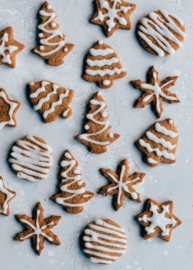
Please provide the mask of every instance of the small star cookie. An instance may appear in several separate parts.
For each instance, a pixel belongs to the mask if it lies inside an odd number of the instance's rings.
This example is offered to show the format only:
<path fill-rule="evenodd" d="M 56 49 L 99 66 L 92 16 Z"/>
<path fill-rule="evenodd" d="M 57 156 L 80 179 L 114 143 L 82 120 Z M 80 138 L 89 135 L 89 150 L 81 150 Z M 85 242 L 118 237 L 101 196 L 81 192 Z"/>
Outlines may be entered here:
<path fill-rule="evenodd" d="M 10 190 L 5 187 L 4 182 L 2 177 L 0 177 L 0 214 L 7 216 L 9 216 L 10 212 L 9 207 L 9 202 L 16 196 L 16 192 Z"/>

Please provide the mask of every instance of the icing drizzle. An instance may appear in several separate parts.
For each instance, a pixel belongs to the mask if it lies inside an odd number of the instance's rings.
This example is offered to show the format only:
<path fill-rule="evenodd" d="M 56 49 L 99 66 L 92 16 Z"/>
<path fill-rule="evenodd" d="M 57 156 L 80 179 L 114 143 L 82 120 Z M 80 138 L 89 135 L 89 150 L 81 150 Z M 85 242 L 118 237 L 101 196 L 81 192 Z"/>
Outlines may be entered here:
<path fill-rule="evenodd" d="M 8 203 L 14 196 L 15 198 L 15 194 L 14 194 L 7 189 L 3 186 L 3 180 L 0 176 L 0 193 L 6 194 L 4 195 L 6 196 L 5 200 L 1 206 L 0 210 L 0 214 L 2 214 L 7 215 L 8 213 Z"/>
<path fill-rule="evenodd" d="M 1 58 L 1 62 L 9 64 L 12 64 L 12 62 L 10 58 L 12 52 L 16 51 L 19 48 L 16 46 L 10 45 L 6 47 L 4 43 L 9 41 L 8 37 L 8 33 L 4 33 L 0 40 L 1 41 L 0 50 L 0 55 L 2 56 Z M 8 53 L 5 53 L 5 51 L 10 53 L 6 54 Z"/>

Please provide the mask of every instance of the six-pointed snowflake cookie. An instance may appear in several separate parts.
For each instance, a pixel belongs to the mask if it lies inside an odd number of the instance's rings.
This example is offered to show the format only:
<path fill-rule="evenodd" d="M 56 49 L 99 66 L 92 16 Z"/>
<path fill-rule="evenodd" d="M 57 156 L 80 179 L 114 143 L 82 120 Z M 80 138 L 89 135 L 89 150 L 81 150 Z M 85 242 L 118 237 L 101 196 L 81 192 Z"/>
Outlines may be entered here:
<path fill-rule="evenodd" d="M 57 235 L 53 234 L 50 230 L 51 229 L 58 224 L 58 223 L 61 218 L 61 216 L 55 216 L 53 215 L 45 219 L 43 214 L 44 210 L 40 202 L 39 202 L 35 208 L 34 211 L 33 218 L 28 217 L 27 215 L 23 215 L 17 214 L 16 217 L 20 224 L 22 224 L 25 228 L 26 229 L 22 232 L 18 233 L 16 237 L 13 239 L 16 241 L 24 241 L 31 238 L 32 240 L 32 246 L 39 256 L 40 256 L 42 251 L 44 247 L 44 239 L 46 239 L 50 244 L 55 245 L 59 245 L 61 244 L 59 240 Z"/>
<path fill-rule="evenodd" d="M 25 46 L 21 43 L 20 43 L 13 38 L 13 28 L 11 27 L 9 27 L 0 32 L 0 65 L 3 64 L 8 66 L 12 68 L 15 68 L 16 66 L 16 56 L 19 52 L 23 50 Z"/>
<path fill-rule="evenodd" d="M 179 103 L 180 101 L 175 94 L 171 93 L 168 89 L 172 86 L 175 85 L 176 81 L 179 78 L 176 76 L 172 77 L 170 76 L 161 82 L 160 82 L 158 73 L 155 69 L 153 65 L 149 71 L 147 75 L 147 83 L 144 82 L 140 80 L 131 81 L 131 82 L 136 89 L 139 89 L 145 93 L 139 98 L 138 99 L 136 103 L 135 108 L 144 107 L 152 102 L 153 111 L 154 111 L 159 118 L 161 117 L 163 110 L 162 101 L 164 101 L 170 103 L 170 104 L 175 103 Z"/>
<path fill-rule="evenodd" d="M 9 202 L 16 196 L 16 192 L 10 190 L 5 187 L 4 182 L 2 177 L 0 175 L 0 214 L 7 216 L 9 216 L 10 212 L 9 207 Z"/>
<path fill-rule="evenodd" d="M 171 238 L 172 230 L 179 226 L 182 223 L 181 220 L 176 217 L 173 213 L 173 201 L 168 201 L 161 204 L 151 199 L 148 199 L 147 202 L 146 206 L 146 210 L 142 213 L 136 216 L 135 218 L 141 225 L 145 227 L 144 230 L 144 239 L 146 240 L 153 237 L 158 236 L 164 240 L 168 242 L 169 242 Z"/>
<path fill-rule="evenodd" d="M 136 6 L 135 4 L 131 4 L 122 0 L 95 0 L 97 8 L 97 11 L 93 16 L 90 21 L 91 23 L 101 25 L 103 26 L 106 36 L 109 37 L 119 28 L 124 29 L 130 30 L 132 26 L 131 25 L 130 17 L 134 10 L 135 10 Z"/>
<path fill-rule="evenodd" d="M 102 187 L 98 193 L 106 196 L 110 195 L 114 195 L 114 203 L 113 203 L 116 210 L 117 211 L 123 206 L 124 196 L 126 196 L 133 201 L 141 202 L 140 195 L 135 189 L 134 186 L 143 181 L 144 178 L 146 174 L 144 173 L 135 172 L 135 173 L 129 176 L 129 170 L 128 161 L 129 160 L 125 159 L 120 164 L 117 171 L 117 174 L 110 169 L 107 169 L 101 168 L 102 173 L 111 183 L 103 187 Z"/>
<path fill-rule="evenodd" d="M 15 115 L 18 110 L 20 106 L 20 102 L 9 99 L 9 97 L 5 90 L 2 87 L 0 90 L 0 130 L 4 127 L 6 126 L 15 127 L 17 126 Z"/>
<path fill-rule="evenodd" d="M 103 219 L 96 219 L 93 223 L 89 224 L 84 231 L 82 241 L 83 239 L 83 250 L 86 255 L 90 258 L 91 262 L 101 264 L 111 264 L 124 254 L 126 252 L 127 244 L 127 237 L 125 233 L 125 230 L 121 228 L 118 224 L 111 220 L 107 219 L 101 220 Z"/>

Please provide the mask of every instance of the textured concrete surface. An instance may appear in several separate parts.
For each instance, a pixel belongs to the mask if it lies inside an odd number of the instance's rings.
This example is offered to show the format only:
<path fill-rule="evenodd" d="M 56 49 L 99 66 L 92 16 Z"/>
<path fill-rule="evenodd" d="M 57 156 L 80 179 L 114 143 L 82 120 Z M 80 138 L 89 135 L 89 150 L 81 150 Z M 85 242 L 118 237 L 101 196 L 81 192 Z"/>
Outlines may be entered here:
<path fill-rule="evenodd" d="M 36 45 L 37 29 L 37 13 L 42 3 L 40 0 L 0 0 L 0 28 L 3 29 L 9 26 L 13 26 L 15 39 L 25 44 L 26 48 L 17 56 L 17 66 L 15 70 L 0 65 L 0 86 L 6 89 L 10 96 L 21 102 L 21 107 L 17 114 L 18 128 L 4 128 L 0 133 L 0 174 L 4 179 L 8 187 L 16 191 L 17 195 L 10 205 L 11 213 L 10 217 L 0 216 L 0 269 L 4 270 L 35 269 L 51 270 L 55 269 L 78 270 L 94 269 L 169 270 L 173 269 L 188 270 L 192 269 L 193 259 L 193 198 L 192 194 L 193 188 L 193 170 L 191 165 L 193 153 L 192 140 L 193 131 L 192 124 L 193 105 L 192 78 L 193 63 L 192 46 L 193 42 L 192 29 L 193 4 L 191 0 L 148 0 L 144 1 L 138 0 L 132 1 L 138 6 L 132 17 L 133 27 L 131 31 L 119 30 L 109 39 L 105 37 L 100 26 L 96 26 L 87 22 L 93 13 L 92 0 L 49 0 L 58 16 L 57 21 L 60 25 L 60 29 L 66 36 L 66 42 L 75 43 L 75 48 L 65 59 L 65 64 L 58 67 L 52 67 L 45 64 L 44 60 L 34 55 L 29 51 Z M 143 209 L 143 204 L 135 203 L 125 199 L 124 207 L 117 212 L 112 209 L 112 197 L 95 196 L 82 214 L 74 216 L 65 213 L 63 209 L 48 199 L 56 192 L 58 163 L 65 149 L 69 149 L 79 162 L 83 180 L 87 183 L 87 189 L 95 192 L 103 185 L 107 183 L 106 179 L 99 173 L 99 167 L 105 167 L 114 169 L 123 158 L 129 158 L 130 173 L 135 171 L 146 172 L 145 182 L 139 188 L 143 202 L 149 197 L 159 202 L 174 200 L 174 213 L 183 221 L 182 225 L 173 231 L 171 242 L 167 243 L 158 238 L 154 238 L 150 241 L 145 241 L 141 236 L 140 227 L 134 220 L 134 216 Z M 114 82 L 114 86 L 108 90 L 102 90 L 102 94 L 108 106 L 107 111 L 110 116 L 109 120 L 113 126 L 112 131 L 121 134 L 120 139 L 109 147 L 107 153 L 98 156 L 88 152 L 85 146 L 73 138 L 82 131 L 86 106 L 90 98 L 99 88 L 94 84 L 86 82 L 81 79 L 84 56 L 97 39 L 101 39 L 116 50 L 123 65 L 128 72 L 127 76 Z M 164 112 L 161 119 L 170 117 L 174 119 L 180 135 L 177 153 L 177 162 L 174 166 L 161 164 L 156 168 L 150 168 L 142 161 L 141 154 L 133 144 L 143 133 L 150 126 L 157 120 L 149 106 L 143 109 L 133 109 L 133 103 L 140 96 L 141 92 L 133 88 L 128 82 L 132 79 L 145 79 L 146 73 L 151 65 L 155 65 L 162 79 L 169 75 L 179 75 L 180 77 L 172 91 L 176 92 L 182 103 L 170 105 L 164 102 Z M 187 36 L 184 45 L 175 55 L 164 58 L 159 58 L 149 54 L 141 47 L 135 37 L 135 27 L 141 17 L 160 8 L 164 8 L 172 11 L 179 15 L 186 22 Z M 120 224 L 126 231 L 128 239 L 128 246 L 127 253 L 111 266 L 104 266 L 92 264 L 79 248 L 79 237 L 85 226 L 96 218 L 109 218 Z M 19 179 L 10 169 L 6 160 L 13 142 L 27 134 L 39 136 L 47 142 L 53 149 L 54 164 L 47 178 L 38 184 Z M 55 82 L 62 86 L 74 89 L 75 93 L 72 104 L 73 114 L 68 120 L 57 119 L 54 123 L 44 124 L 37 113 L 31 108 L 26 95 L 26 84 L 32 80 L 38 81 L 43 79 Z M 45 247 L 40 258 L 35 254 L 31 247 L 29 239 L 22 243 L 12 241 L 15 234 L 24 228 L 15 219 L 14 214 L 18 213 L 31 215 L 33 208 L 38 201 L 42 202 L 46 216 L 53 214 L 63 216 L 58 226 L 53 229 L 61 241 L 62 246 L 52 246 L 45 241 Z"/>

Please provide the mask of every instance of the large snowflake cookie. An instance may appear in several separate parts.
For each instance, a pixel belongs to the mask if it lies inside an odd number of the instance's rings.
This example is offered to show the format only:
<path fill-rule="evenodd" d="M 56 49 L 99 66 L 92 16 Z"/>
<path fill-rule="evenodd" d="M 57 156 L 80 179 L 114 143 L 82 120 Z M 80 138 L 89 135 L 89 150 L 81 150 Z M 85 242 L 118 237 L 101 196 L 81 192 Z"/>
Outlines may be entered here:
<path fill-rule="evenodd" d="M 176 81 L 179 78 L 176 76 L 172 77 L 170 76 L 161 82 L 160 82 L 158 73 L 155 69 L 153 65 L 149 71 L 147 75 L 147 83 L 140 80 L 136 80 L 132 81 L 131 82 L 136 89 L 139 89 L 145 93 L 139 98 L 138 99 L 136 103 L 135 108 L 144 107 L 152 102 L 153 107 L 152 105 L 153 110 L 159 118 L 161 117 L 163 110 L 162 101 L 164 101 L 170 103 L 170 104 L 175 103 L 179 103 L 180 101 L 175 94 L 171 93 L 168 89 L 172 86 L 175 85 Z"/>
<path fill-rule="evenodd" d="M 25 46 L 21 43 L 20 43 L 13 38 L 13 28 L 11 27 L 9 27 L 0 32 L 0 65 L 3 64 L 8 66 L 12 68 L 15 68 L 16 66 L 16 56 L 19 52 L 23 50 Z"/>
<path fill-rule="evenodd" d="M 6 126 L 15 127 L 17 126 L 15 115 L 18 110 L 20 106 L 20 102 L 12 100 L 11 100 L 6 92 L 2 87 L 0 90 L 0 130 L 4 127 Z"/>
<path fill-rule="evenodd" d="M 183 46 L 183 42 L 186 36 L 185 29 L 185 25 L 182 19 L 181 19 L 176 15 L 172 12 L 162 9 L 154 12 L 151 12 L 145 17 L 140 20 L 138 32 L 140 42 L 145 49 L 152 54 L 157 55 L 161 57 L 168 55 L 174 55 L 176 51 Z"/>
<path fill-rule="evenodd" d="M 93 16 L 90 21 L 95 24 L 102 25 L 104 29 L 106 36 L 109 37 L 119 28 L 124 29 L 130 30 L 132 26 L 131 25 L 130 17 L 134 10 L 135 10 L 136 6 L 135 4 L 131 4 L 122 0 L 95 0 L 97 8 L 97 11 Z"/>
<path fill-rule="evenodd" d="M 124 196 L 126 196 L 133 201 L 141 202 L 140 195 L 135 189 L 134 186 L 143 181 L 144 178 L 146 174 L 144 173 L 135 172 L 135 173 L 129 176 L 129 170 L 128 161 L 129 160 L 125 159 L 120 164 L 117 171 L 117 174 L 110 169 L 107 169 L 101 168 L 102 173 L 111 183 L 101 188 L 99 192 L 98 193 L 106 196 L 110 195 L 114 195 L 114 206 L 117 211 L 123 206 Z"/>
<path fill-rule="evenodd" d="M 93 263 L 104 264 L 110 264 L 114 262 L 126 252 L 127 244 L 127 238 L 125 232 L 125 230 L 121 228 L 118 224 L 111 220 L 107 219 L 103 220 L 98 218 L 94 223 L 89 224 L 87 228 L 84 230 L 83 239 L 83 250 Z"/>
<path fill-rule="evenodd" d="M 107 146 L 109 145 L 119 138 L 120 136 L 119 134 L 109 133 L 109 131 L 112 127 L 109 122 L 110 121 L 107 121 L 108 116 L 105 110 L 107 106 L 100 92 L 97 92 L 94 96 L 90 101 L 89 106 L 90 109 L 86 116 L 88 120 L 88 121 L 84 127 L 87 132 L 83 134 L 76 136 L 76 139 L 85 145 L 89 147 L 90 152 L 97 154 L 101 154 L 106 152 L 107 150 Z"/>
<path fill-rule="evenodd" d="M 42 115 L 42 119 L 43 119 L 45 123 L 48 123 L 56 120 L 59 116 L 64 119 L 66 119 L 70 117 L 72 113 L 72 111 L 69 105 L 71 102 L 73 98 L 74 91 L 70 89 L 66 89 L 52 82 L 48 81 L 41 81 L 37 82 L 30 82 L 29 85 L 29 94 L 30 100 L 33 106 L 34 110 L 36 110 Z"/>
<path fill-rule="evenodd" d="M 47 1 L 45 1 L 40 11 L 39 12 L 39 17 L 41 21 L 41 22 L 38 26 L 38 30 L 39 28 L 40 32 L 38 35 L 38 39 L 41 45 L 32 49 L 32 52 L 38 56 L 39 56 L 45 59 L 49 65 L 56 66 L 63 64 L 64 62 L 63 58 L 73 49 L 74 45 L 72 44 L 65 43 L 65 35 L 61 33 L 59 29 L 59 25 L 55 22 L 55 18 L 57 17 L 56 13 L 54 11 Z"/>
<path fill-rule="evenodd" d="M 2 177 L 0 177 L 0 214 L 7 216 L 9 216 L 10 212 L 9 207 L 9 202 L 16 196 L 16 192 L 10 190 L 5 187 L 4 182 Z"/>
<path fill-rule="evenodd" d="M 51 152 L 52 154 L 52 149 L 44 142 L 46 141 L 34 136 L 28 135 L 25 137 L 15 142 L 14 146 L 13 146 L 10 154 L 10 158 L 8 160 L 13 170 L 17 175 L 20 178 L 31 181 L 36 182 L 46 177 L 51 167 L 53 162 Z"/>
<path fill-rule="evenodd" d="M 17 234 L 17 236 L 13 239 L 16 241 L 24 241 L 31 238 L 32 240 L 32 245 L 33 249 L 37 252 L 38 255 L 41 255 L 41 253 L 44 247 L 44 239 L 46 239 L 50 244 L 55 245 L 59 245 L 61 244 L 59 240 L 57 235 L 56 235 L 49 230 L 56 226 L 61 218 L 61 216 L 55 216 L 53 215 L 45 219 L 44 218 L 44 210 L 40 202 L 39 202 L 35 208 L 33 214 L 33 218 L 31 218 L 26 215 L 22 215 L 18 214 L 16 215 L 17 219 L 21 225 L 22 224 L 25 228 L 26 229 L 24 231 Z"/>
<path fill-rule="evenodd" d="M 176 159 L 175 154 L 177 149 L 178 139 L 178 132 L 174 124 L 173 120 L 169 118 L 163 121 L 157 122 L 144 134 L 142 138 L 138 140 L 136 144 L 137 144 L 138 148 L 144 153 L 145 157 L 145 161 L 148 165 L 153 167 L 157 166 L 161 162 L 171 164 L 176 162 Z"/>
<path fill-rule="evenodd" d="M 96 42 L 95 44 L 89 51 L 86 58 L 86 68 L 84 76 L 83 74 L 83 79 L 89 82 L 97 82 L 100 88 L 109 88 L 113 85 L 113 81 L 117 79 L 122 78 L 127 74 L 126 70 L 123 68 L 121 63 L 114 49 L 100 40 L 100 41 Z"/>
<path fill-rule="evenodd" d="M 84 210 L 84 206 L 91 200 L 94 195 L 94 193 L 85 190 L 86 184 L 81 179 L 81 174 L 79 170 L 77 169 L 78 167 L 78 163 L 68 149 L 64 154 L 64 155 L 60 164 L 61 168 L 61 172 L 60 172 L 59 176 L 61 179 L 61 181 L 58 187 L 59 188 L 61 192 L 53 196 L 52 196 L 51 200 L 60 205 L 64 207 L 68 213 L 73 214 L 77 214 L 83 211 Z"/>
<path fill-rule="evenodd" d="M 144 230 L 144 239 L 146 240 L 153 237 L 158 236 L 164 240 L 168 242 L 169 242 L 171 238 L 172 230 L 174 229 L 182 223 L 181 220 L 176 217 L 173 213 L 173 201 L 168 201 L 161 204 L 151 199 L 148 199 L 147 202 L 146 206 L 146 210 L 142 213 L 136 216 L 135 218 L 141 225 L 145 227 Z"/>

